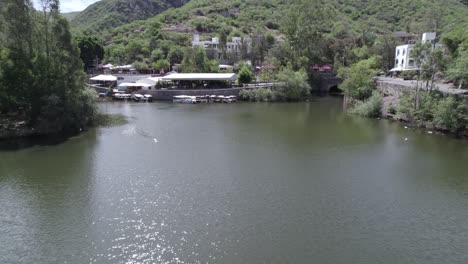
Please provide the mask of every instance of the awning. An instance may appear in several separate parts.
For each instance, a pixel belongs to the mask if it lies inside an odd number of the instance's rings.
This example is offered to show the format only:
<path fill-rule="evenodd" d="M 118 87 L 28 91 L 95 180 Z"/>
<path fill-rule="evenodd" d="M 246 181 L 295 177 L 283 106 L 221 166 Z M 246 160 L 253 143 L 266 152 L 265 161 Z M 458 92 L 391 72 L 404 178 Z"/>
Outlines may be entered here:
<path fill-rule="evenodd" d="M 236 74 L 232 73 L 174 73 L 161 78 L 161 81 L 235 81 L 236 79 Z"/>
<path fill-rule="evenodd" d="M 151 84 L 141 83 L 122 83 L 118 86 L 121 87 L 149 87 L 153 86 Z"/>
<path fill-rule="evenodd" d="M 90 80 L 95 81 L 117 81 L 117 77 L 110 75 L 100 75 L 90 78 Z"/>

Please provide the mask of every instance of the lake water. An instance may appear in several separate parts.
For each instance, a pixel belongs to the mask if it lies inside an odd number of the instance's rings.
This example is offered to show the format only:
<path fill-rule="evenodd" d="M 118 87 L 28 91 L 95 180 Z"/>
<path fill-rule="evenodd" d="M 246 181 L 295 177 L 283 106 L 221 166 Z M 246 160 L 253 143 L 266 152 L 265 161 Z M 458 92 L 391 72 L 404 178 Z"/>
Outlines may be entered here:
<path fill-rule="evenodd" d="M 468 142 L 412 129 L 384 120 L 365 119 L 344 115 L 340 98 L 320 98 L 308 103 L 286 104 L 240 104 L 178 105 L 167 103 L 101 103 L 101 111 L 108 113 L 121 113 L 128 117 L 129 123 L 123 126 L 95 129 L 60 144 L 0 151 L 0 263 L 328 263 L 332 264 L 351 263 L 468 263 Z"/>

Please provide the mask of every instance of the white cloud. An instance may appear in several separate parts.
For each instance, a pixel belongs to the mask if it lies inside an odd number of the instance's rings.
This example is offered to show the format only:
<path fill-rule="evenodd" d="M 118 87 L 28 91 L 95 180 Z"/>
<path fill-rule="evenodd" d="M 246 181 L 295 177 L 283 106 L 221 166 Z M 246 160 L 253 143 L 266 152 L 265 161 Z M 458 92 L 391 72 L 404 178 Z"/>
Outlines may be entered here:
<path fill-rule="evenodd" d="M 90 5 L 100 0 L 61 0 L 60 3 L 60 8 L 61 12 L 65 13 L 68 12 L 81 11 L 83 10 Z M 38 4 L 41 0 L 33 0 L 33 2 L 36 8 L 40 5 Z"/>

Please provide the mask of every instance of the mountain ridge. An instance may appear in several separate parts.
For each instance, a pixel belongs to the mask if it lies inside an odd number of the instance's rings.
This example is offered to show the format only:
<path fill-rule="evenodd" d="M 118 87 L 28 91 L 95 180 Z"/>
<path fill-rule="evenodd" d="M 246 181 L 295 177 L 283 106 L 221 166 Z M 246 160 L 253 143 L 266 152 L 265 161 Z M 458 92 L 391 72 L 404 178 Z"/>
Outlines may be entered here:
<path fill-rule="evenodd" d="M 137 20 L 145 20 L 163 12 L 170 8 L 179 7 L 190 1 L 188 0 L 101 0 L 89 6 L 84 10 L 75 16 L 71 21 L 71 26 L 76 30 L 82 31 L 99 32 L 130 23 Z"/>

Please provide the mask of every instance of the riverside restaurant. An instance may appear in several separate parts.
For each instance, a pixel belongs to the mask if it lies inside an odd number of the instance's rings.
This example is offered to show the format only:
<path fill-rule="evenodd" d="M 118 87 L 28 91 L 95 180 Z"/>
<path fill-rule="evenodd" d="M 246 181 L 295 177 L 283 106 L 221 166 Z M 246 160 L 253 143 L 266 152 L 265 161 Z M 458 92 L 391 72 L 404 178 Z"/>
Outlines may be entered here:
<path fill-rule="evenodd" d="M 163 89 L 177 89 L 181 90 L 192 89 L 219 89 L 232 88 L 235 81 L 237 77 L 235 73 L 172 73 L 159 79 L 159 86 Z"/>

